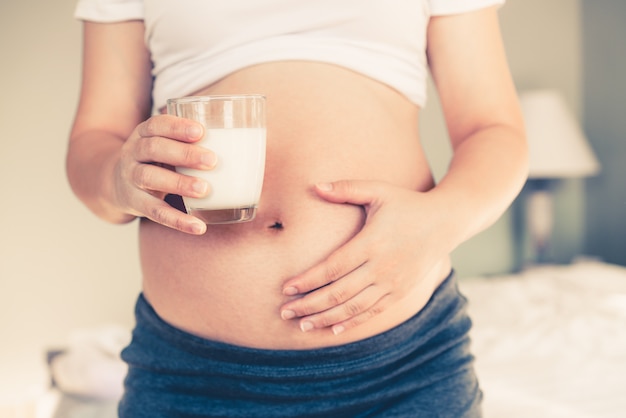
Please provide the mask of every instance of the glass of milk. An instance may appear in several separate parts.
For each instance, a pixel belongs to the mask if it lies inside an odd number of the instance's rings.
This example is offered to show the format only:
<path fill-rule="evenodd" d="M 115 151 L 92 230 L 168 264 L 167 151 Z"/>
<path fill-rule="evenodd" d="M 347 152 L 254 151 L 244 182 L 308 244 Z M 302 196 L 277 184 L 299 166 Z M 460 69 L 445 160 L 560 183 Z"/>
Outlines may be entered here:
<path fill-rule="evenodd" d="M 251 221 L 255 216 L 262 188 L 265 164 L 266 142 L 265 97 L 261 95 L 224 95 L 220 96 L 192 96 L 167 100 L 167 109 L 169 114 L 198 121 L 203 124 L 205 135 L 197 144 L 213 151 L 217 157 L 217 166 L 212 170 L 197 170 L 178 166 L 175 171 L 187 175 L 202 178 L 210 184 L 210 194 L 204 198 L 196 198 L 182 197 L 187 213 L 197 217 L 208 224 L 224 224 Z"/>

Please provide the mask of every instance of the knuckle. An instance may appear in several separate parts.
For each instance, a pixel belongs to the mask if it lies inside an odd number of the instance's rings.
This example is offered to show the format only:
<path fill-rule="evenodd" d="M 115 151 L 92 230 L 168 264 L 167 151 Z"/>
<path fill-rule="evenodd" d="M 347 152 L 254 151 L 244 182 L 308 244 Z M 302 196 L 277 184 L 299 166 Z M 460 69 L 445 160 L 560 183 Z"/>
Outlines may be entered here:
<path fill-rule="evenodd" d="M 367 310 L 367 314 L 368 318 L 370 318 L 378 315 L 384 311 L 385 309 L 385 307 L 381 304 L 377 304 Z"/>
<path fill-rule="evenodd" d="M 134 170 L 133 179 L 136 185 L 142 189 L 147 190 L 151 190 L 155 189 L 155 179 L 157 171 L 156 171 L 155 167 L 149 164 L 138 164 Z"/>
<path fill-rule="evenodd" d="M 150 209 L 149 216 L 152 220 L 161 224 L 166 224 L 168 216 L 166 208 L 160 205 L 155 205 Z"/>
<path fill-rule="evenodd" d="M 315 313 L 315 309 L 311 306 L 308 304 L 302 304 L 295 310 L 298 316 L 307 316 L 311 315 Z"/>
<path fill-rule="evenodd" d="M 356 184 L 353 181 L 347 180 L 343 183 L 343 186 L 345 190 L 348 194 L 352 194 L 356 192 L 357 192 L 357 188 Z"/>
<path fill-rule="evenodd" d="M 349 300 L 351 301 L 347 301 L 344 305 L 344 309 L 345 313 L 349 316 L 354 316 L 358 314 L 363 311 L 363 306 L 359 303 L 356 301 Z"/>
<path fill-rule="evenodd" d="M 336 263 L 332 262 L 328 262 L 325 268 L 325 278 L 327 282 L 333 282 L 337 280 L 340 276 L 341 274 L 341 270 L 340 266 Z"/>
<path fill-rule="evenodd" d="M 185 224 L 181 218 L 175 218 L 173 222 L 165 223 L 165 225 L 170 225 L 174 228 L 178 230 L 183 231 L 185 226 Z"/>
<path fill-rule="evenodd" d="M 389 301 L 389 296 L 387 295 L 388 296 L 384 296 L 380 299 L 365 312 L 365 317 L 368 319 L 378 315 L 384 312 L 386 309 L 388 305 Z"/>
<path fill-rule="evenodd" d="M 182 157 L 184 164 L 189 166 L 194 164 L 198 161 L 200 160 L 198 150 L 193 146 L 190 145 L 188 146 L 183 147 L 182 153 Z"/>
<path fill-rule="evenodd" d="M 176 186 L 175 184 L 176 191 L 181 192 L 179 191 L 185 190 L 187 189 L 186 184 L 187 184 L 187 180 L 185 177 L 178 175 L 176 181 Z"/>
<path fill-rule="evenodd" d="M 159 120 L 155 117 L 153 117 L 148 119 L 143 123 L 143 127 L 142 132 L 143 136 L 156 136 L 159 131 L 160 124 Z"/>
<path fill-rule="evenodd" d="M 360 315 L 356 316 L 349 320 L 350 327 L 354 327 L 356 326 L 364 323 L 376 315 L 375 310 L 372 308 L 364 312 Z"/>
<path fill-rule="evenodd" d="M 149 139 L 144 139 L 141 144 L 142 150 L 143 150 L 142 154 L 146 156 L 146 159 L 154 160 L 154 156 L 156 156 L 158 152 L 161 147 L 161 142 L 156 138 L 151 138 Z"/>
<path fill-rule="evenodd" d="M 128 159 L 132 159 L 132 161 L 139 162 L 149 162 L 154 160 L 155 152 L 157 148 L 157 144 L 154 143 L 154 138 L 150 137 L 139 137 L 132 142 L 132 145 L 129 141 L 127 144 L 130 144 L 125 154 Z"/>
<path fill-rule="evenodd" d="M 351 318 L 344 323 L 345 328 L 352 328 L 362 324 L 381 313 L 385 310 L 385 303 L 379 302 L 373 306 L 357 315 L 352 316 Z"/>
<path fill-rule="evenodd" d="M 332 289 L 328 295 L 328 299 L 329 303 L 333 306 L 341 304 L 346 300 L 346 293 L 343 289 L 340 288 L 336 289 Z"/>
<path fill-rule="evenodd" d="M 132 171 L 132 178 L 134 183 L 140 188 L 144 189 L 150 184 L 151 180 L 151 176 L 149 172 L 148 167 L 144 164 L 137 164 Z"/>
<path fill-rule="evenodd" d="M 161 205 L 155 205 L 150 209 L 149 216 L 152 220 L 158 223 L 163 225 L 172 227 L 179 230 L 183 229 L 184 224 L 179 217 L 172 217 L 170 211 L 167 206 Z"/>

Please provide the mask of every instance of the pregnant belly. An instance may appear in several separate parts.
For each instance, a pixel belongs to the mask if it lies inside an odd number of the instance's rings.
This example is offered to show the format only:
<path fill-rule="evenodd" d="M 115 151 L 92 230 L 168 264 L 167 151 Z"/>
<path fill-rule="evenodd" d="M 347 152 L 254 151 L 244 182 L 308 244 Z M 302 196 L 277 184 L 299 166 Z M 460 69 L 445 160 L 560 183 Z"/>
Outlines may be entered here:
<path fill-rule="evenodd" d="M 409 318 L 427 301 L 436 285 L 449 272 L 448 260 L 442 260 L 441 268 L 403 300 L 360 327 L 335 337 L 329 329 L 302 333 L 296 321 L 281 320 L 279 308 L 289 299 L 282 295 L 282 286 L 285 281 L 318 263 L 358 233 L 365 220 L 363 208 L 355 205 L 331 203 L 322 200 L 313 191 L 314 183 L 347 179 L 381 180 L 416 190 L 432 188 L 432 178 L 417 136 L 417 110 L 396 92 L 345 70 L 321 64 L 292 63 L 257 66 L 234 75 L 198 94 L 257 93 L 266 94 L 268 119 L 266 173 L 257 215 L 253 221 L 235 225 L 210 225 L 206 234 L 199 237 L 186 235 L 144 220 L 140 230 L 140 243 L 145 295 L 162 318 L 173 325 L 202 337 L 252 347 L 294 349 L 336 345 L 361 339 L 383 331 Z M 319 80 L 312 89 L 311 79 Z"/>
<path fill-rule="evenodd" d="M 300 331 L 295 321 L 285 321 L 280 318 L 279 307 L 288 300 L 282 293 L 282 285 L 287 279 L 320 261 L 333 249 L 345 242 L 358 231 L 362 217 L 362 210 L 352 207 L 334 207 L 305 198 L 294 201 L 294 205 L 284 205 L 282 209 L 274 211 L 261 204 L 256 218 L 247 224 L 210 226 L 206 235 L 199 237 L 183 235 L 146 221 L 141 228 L 141 248 L 144 276 L 144 292 L 159 314 L 168 322 L 191 333 L 216 340 L 248 346 L 267 347 L 297 347 L 307 344 L 302 338 L 309 337 Z"/>

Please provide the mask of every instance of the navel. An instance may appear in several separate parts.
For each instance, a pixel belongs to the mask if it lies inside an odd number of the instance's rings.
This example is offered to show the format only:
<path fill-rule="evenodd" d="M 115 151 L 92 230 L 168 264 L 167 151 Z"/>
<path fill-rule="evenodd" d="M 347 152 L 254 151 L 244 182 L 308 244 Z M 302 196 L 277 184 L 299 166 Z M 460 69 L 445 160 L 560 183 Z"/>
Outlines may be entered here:
<path fill-rule="evenodd" d="M 272 225 L 269 226 L 270 229 L 281 230 L 284 228 L 283 223 L 279 221 L 275 221 Z"/>

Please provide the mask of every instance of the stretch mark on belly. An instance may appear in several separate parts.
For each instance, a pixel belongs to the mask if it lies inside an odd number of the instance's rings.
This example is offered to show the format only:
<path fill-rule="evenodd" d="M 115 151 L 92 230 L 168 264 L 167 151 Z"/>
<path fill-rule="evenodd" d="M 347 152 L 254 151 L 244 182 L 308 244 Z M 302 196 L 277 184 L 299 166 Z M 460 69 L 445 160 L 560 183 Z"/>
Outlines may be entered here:
<path fill-rule="evenodd" d="M 277 221 L 273 224 L 268 227 L 271 229 L 282 230 L 283 228 L 283 224 L 279 221 Z"/>

